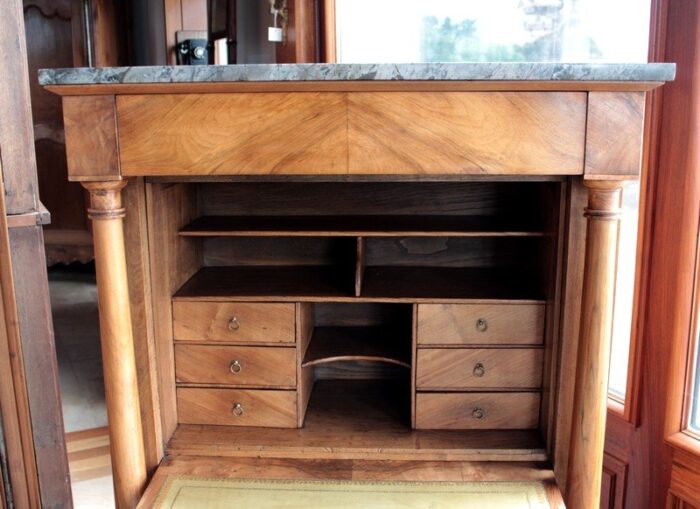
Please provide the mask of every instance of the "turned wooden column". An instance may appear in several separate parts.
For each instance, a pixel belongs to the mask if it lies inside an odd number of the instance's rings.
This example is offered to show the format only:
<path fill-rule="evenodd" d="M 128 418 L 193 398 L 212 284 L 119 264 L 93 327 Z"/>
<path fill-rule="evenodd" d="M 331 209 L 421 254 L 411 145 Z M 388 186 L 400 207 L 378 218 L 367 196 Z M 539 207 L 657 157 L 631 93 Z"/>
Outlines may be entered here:
<path fill-rule="evenodd" d="M 116 181 L 84 182 L 84 186 L 90 193 L 90 207 L 87 212 L 93 223 L 93 232 L 105 392 L 109 424 L 111 458 L 116 504 L 118 508 L 132 508 L 136 506 L 146 484 L 146 474 L 142 431 L 127 278 L 123 225 L 124 210 L 121 199 L 121 190 L 126 184 L 125 180 Z"/>
<path fill-rule="evenodd" d="M 593 181 L 584 181 L 588 191 L 588 204 L 585 210 L 587 228 L 583 286 L 573 414 L 569 456 L 566 501 L 567 509 L 591 509 L 599 507 L 600 501 L 604 442 L 607 407 L 608 375 L 609 370 L 618 237 L 622 186 L 620 181 Z"/>

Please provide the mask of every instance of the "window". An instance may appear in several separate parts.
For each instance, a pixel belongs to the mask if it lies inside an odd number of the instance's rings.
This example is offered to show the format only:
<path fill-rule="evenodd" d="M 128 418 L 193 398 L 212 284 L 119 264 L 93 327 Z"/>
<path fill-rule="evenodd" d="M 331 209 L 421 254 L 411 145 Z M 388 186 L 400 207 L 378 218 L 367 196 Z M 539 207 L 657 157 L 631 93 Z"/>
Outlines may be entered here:
<path fill-rule="evenodd" d="M 490 2 L 455 0 L 383 0 L 336 0 L 336 41 L 337 61 L 343 63 L 385 63 L 490 61 L 645 62 L 647 58 L 650 0 L 499 0 Z"/>
<path fill-rule="evenodd" d="M 700 435 L 700 375 L 699 371 L 700 363 L 700 342 L 696 335 L 695 355 L 694 380 L 692 384 L 692 396 L 690 408 L 688 426 L 689 430 L 695 434 Z"/>
<path fill-rule="evenodd" d="M 626 396 L 633 314 L 634 310 L 637 238 L 639 220 L 639 208 L 640 186 L 639 181 L 626 183 L 623 192 L 622 217 L 620 226 L 618 248 L 618 258 L 615 291 L 612 344 L 609 380 L 609 393 L 610 397 L 623 404 Z"/>

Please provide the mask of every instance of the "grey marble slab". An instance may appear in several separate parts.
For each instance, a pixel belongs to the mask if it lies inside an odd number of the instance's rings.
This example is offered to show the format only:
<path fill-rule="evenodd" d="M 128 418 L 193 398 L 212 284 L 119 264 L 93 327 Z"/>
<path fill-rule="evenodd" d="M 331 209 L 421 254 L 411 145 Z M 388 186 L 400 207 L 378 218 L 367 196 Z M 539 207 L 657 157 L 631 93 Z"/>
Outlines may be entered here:
<path fill-rule="evenodd" d="M 216 66 L 157 66 L 90 68 L 43 69 L 39 70 L 39 84 L 46 85 L 172 83 L 221 82 L 323 81 L 389 81 L 410 80 L 465 81 L 620 81 L 626 82 L 643 81 L 660 82 L 673 80 L 675 75 L 675 64 L 658 63 L 644 64 L 576 64 L 554 63 L 431 63 L 427 64 L 275 64 Z"/>

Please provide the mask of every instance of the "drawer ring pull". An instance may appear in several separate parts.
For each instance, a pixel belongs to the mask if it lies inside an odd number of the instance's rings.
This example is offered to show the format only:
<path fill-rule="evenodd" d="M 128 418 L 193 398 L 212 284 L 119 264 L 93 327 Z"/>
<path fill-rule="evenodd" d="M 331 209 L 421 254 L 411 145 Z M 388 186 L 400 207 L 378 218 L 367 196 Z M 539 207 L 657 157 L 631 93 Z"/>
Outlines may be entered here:
<path fill-rule="evenodd" d="M 242 404 L 239 403 L 235 403 L 232 408 L 232 412 L 234 416 L 239 417 L 243 415 L 244 414 L 244 410 Z"/>
<path fill-rule="evenodd" d="M 474 376 L 479 377 L 483 377 L 485 374 L 485 367 L 482 362 L 478 362 L 475 366 L 473 370 L 473 372 Z"/>
<path fill-rule="evenodd" d="M 483 318 L 479 318 L 476 322 L 476 329 L 481 332 L 485 332 L 488 328 L 488 324 L 487 320 Z"/>
<path fill-rule="evenodd" d="M 239 321 L 238 321 L 237 317 L 234 316 L 229 320 L 228 325 L 228 329 L 231 331 L 236 331 L 239 329 L 240 325 Z"/>
<path fill-rule="evenodd" d="M 485 413 L 482 408 L 478 407 L 475 407 L 473 410 L 472 414 L 474 418 L 478 419 L 482 419 L 485 415 Z"/>
<path fill-rule="evenodd" d="M 229 369 L 232 374 L 237 374 L 241 372 L 242 370 L 242 365 L 238 360 L 234 360 L 229 364 Z"/>

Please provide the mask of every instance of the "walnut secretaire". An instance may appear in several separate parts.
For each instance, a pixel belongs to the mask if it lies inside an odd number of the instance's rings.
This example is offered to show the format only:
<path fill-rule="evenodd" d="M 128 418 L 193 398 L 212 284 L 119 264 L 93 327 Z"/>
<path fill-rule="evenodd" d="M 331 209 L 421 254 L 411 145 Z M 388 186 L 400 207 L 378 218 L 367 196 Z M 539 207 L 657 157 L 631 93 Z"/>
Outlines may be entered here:
<path fill-rule="evenodd" d="M 48 70 L 40 73 L 41 84 L 63 96 L 69 175 L 91 191 L 105 377 L 116 494 L 120 508 L 136 505 L 155 469 L 206 472 L 206 464 L 236 475 L 220 458 L 467 462 L 476 477 L 519 479 L 552 471 L 569 507 L 590 509 L 599 503 L 620 198 L 624 180 L 639 178 L 646 92 L 673 78 L 672 64 L 622 65 L 503 64 L 313 65 Z"/>

